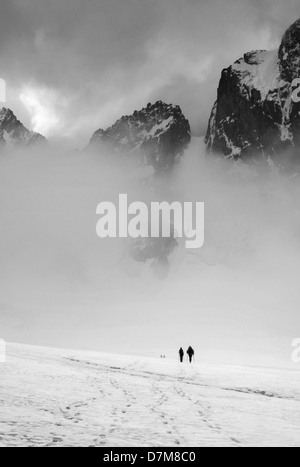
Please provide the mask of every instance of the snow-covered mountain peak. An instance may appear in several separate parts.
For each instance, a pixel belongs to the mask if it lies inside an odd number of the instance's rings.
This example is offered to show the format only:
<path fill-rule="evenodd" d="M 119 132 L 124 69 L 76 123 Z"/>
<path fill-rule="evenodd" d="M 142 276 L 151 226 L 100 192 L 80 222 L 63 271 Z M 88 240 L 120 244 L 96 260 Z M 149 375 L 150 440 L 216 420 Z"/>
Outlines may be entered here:
<path fill-rule="evenodd" d="M 280 46 L 278 55 L 280 62 L 280 70 L 282 78 L 287 81 L 291 83 L 295 78 L 300 78 L 300 19 L 288 28 L 284 35 Z"/>
<path fill-rule="evenodd" d="M 272 51 L 254 51 L 247 53 L 233 64 L 232 68 L 240 78 L 242 92 L 243 88 L 246 93 L 250 89 L 256 89 L 260 92 L 262 99 L 266 98 L 269 92 L 280 88 L 286 84 L 281 78 L 280 73 L 280 67 L 278 55 L 278 50 Z"/>
<path fill-rule="evenodd" d="M 2 122 L 5 118 L 13 116 L 13 112 L 9 109 L 4 107 L 2 107 L 0 111 L 0 122 Z"/>
<path fill-rule="evenodd" d="M 90 142 L 90 147 L 95 148 L 100 144 L 106 146 L 110 152 L 121 156 L 126 155 L 138 158 L 140 164 L 153 166 L 156 171 L 163 171 L 172 167 L 183 154 L 191 139 L 191 132 L 189 123 L 182 113 L 180 107 L 158 101 L 154 104 L 149 104 L 144 108 L 139 111 L 135 111 L 131 116 L 124 116 L 113 125 L 105 131 L 101 129 L 95 132 Z"/>
<path fill-rule="evenodd" d="M 258 50 L 247 53 L 228 68 L 223 70 L 218 90 L 218 97 L 211 114 L 206 140 L 208 152 L 218 153 L 230 159 L 249 160 L 257 159 L 264 160 L 269 164 L 271 160 L 281 166 L 290 166 L 299 163 L 299 157 L 300 139 L 299 134 L 300 121 L 299 104 L 292 101 L 292 81 L 300 76 L 300 19 L 288 29 L 284 35 L 279 49 L 271 51 Z"/>
<path fill-rule="evenodd" d="M 41 135 L 37 133 L 30 131 L 21 123 L 10 109 L 3 107 L 0 111 L 0 144 L 3 146 L 13 147 L 16 146 L 26 146 L 38 143 L 42 144 L 46 143 L 46 139 Z"/>

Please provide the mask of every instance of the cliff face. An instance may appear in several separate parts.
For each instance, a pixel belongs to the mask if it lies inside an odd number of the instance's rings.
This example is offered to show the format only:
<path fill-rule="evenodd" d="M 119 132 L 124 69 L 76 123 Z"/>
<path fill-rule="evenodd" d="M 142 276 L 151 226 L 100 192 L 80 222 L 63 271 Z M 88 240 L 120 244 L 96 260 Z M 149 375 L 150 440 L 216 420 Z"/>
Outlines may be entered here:
<path fill-rule="evenodd" d="M 10 109 L 2 108 L 0 111 L 0 146 L 8 147 L 25 146 L 29 146 L 33 144 L 45 144 L 46 140 L 43 136 L 37 133 L 32 132 L 25 128 L 23 124 L 18 120 L 14 114 Z"/>
<path fill-rule="evenodd" d="M 227 69 L 223 70 L 218 90 L 217 100 L 213 108 L 206 137 L 206 145 L 208 153 L 218 153 L 226 158 L 238 160 L 271 159 L 284 166 L 293 161 L 300 162 L 300 104 L 292 101 L 293 80 L 300 77 L 300 19 L 288 29 L 283 38 L 279 50 L 271 51 L 254 51 L 246 54 Z"/>
<path fill-rule="evenodd" d="M 107 148 L 109 154 L 119 157 L 127 157 L 136 158 L 139 164 L 152 166 L 157 173 L 171 169 L 181 157 L 191 140 L 191 134 L 190 125 L 182 113 L 180 107 L 166 104 L 160 101 L 153 105 L 148 104 L 148 106 L 140 111 L 135 111 L 133 115 L 123 117 L 112 126 L 105 131 L 101 130 L 96 131 L 90 142 L 89 147 L 95 149 L 99 144 Z"/>

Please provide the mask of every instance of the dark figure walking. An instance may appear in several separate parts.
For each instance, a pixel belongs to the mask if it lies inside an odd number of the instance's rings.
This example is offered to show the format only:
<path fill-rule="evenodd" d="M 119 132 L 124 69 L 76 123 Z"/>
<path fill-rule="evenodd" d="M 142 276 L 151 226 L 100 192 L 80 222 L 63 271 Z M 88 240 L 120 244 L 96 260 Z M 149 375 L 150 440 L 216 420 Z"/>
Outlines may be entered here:
<path fill-rule="evenodd" d="M 180 362 L 183 363 L 184 356 L 184 352 L 182 348 L 180 348 L 179 352 Z"/>
<path fill-rule="evenodd" d="M 194 355 L 195 355 L 195 353 L 192 347 L 190 346 L 187 351 L 187 353 L 189 357 L 189 362 L 192 363 Z"/>

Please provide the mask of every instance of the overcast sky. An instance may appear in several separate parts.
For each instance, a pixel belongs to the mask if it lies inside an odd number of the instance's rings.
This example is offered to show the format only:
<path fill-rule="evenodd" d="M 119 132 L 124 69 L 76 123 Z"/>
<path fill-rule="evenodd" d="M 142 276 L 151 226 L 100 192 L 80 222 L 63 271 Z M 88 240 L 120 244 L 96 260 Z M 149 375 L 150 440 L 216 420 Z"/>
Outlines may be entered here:
<path fill-rule="evenodd" d="M 11 107 L 25 124 L 49 137 L 65 137 L 74 146 L 84 146 L 94 131 L 100 127 L 107 127 L 119 117 L 158 99 L 181 105 L 186 115 L 190 120 L 195 134 L 205 133 L 209 115 L 215 96 L 221 70 L 240 57 L 243 53 L 256 48 L 274 48 L 278 44 L 285 29 L 300 16 L 299 0 L 94 0 L 5 0 L 1 5 L 0 26 L 1 76 L 7 80 L 8 90 L 7 106 Z"/>

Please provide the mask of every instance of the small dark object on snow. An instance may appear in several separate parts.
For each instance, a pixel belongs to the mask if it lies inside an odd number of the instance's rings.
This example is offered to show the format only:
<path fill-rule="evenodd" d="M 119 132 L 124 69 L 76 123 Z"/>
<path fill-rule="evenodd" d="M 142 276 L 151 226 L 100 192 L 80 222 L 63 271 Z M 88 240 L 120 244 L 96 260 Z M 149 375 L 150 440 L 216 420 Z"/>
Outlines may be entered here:
<path fill-rule="evenodd" d="M 179 351 L 180 362 L 183 363 L 184 356 L 184 352 L 182 346 Z"/>
<path fill-rule="evenodd" d="M 194 355 L 195 355 L 194 349 L 190 346 L 187 351 L 187 353 L 189 357 L 189 362 L 192 363 Z"/>

